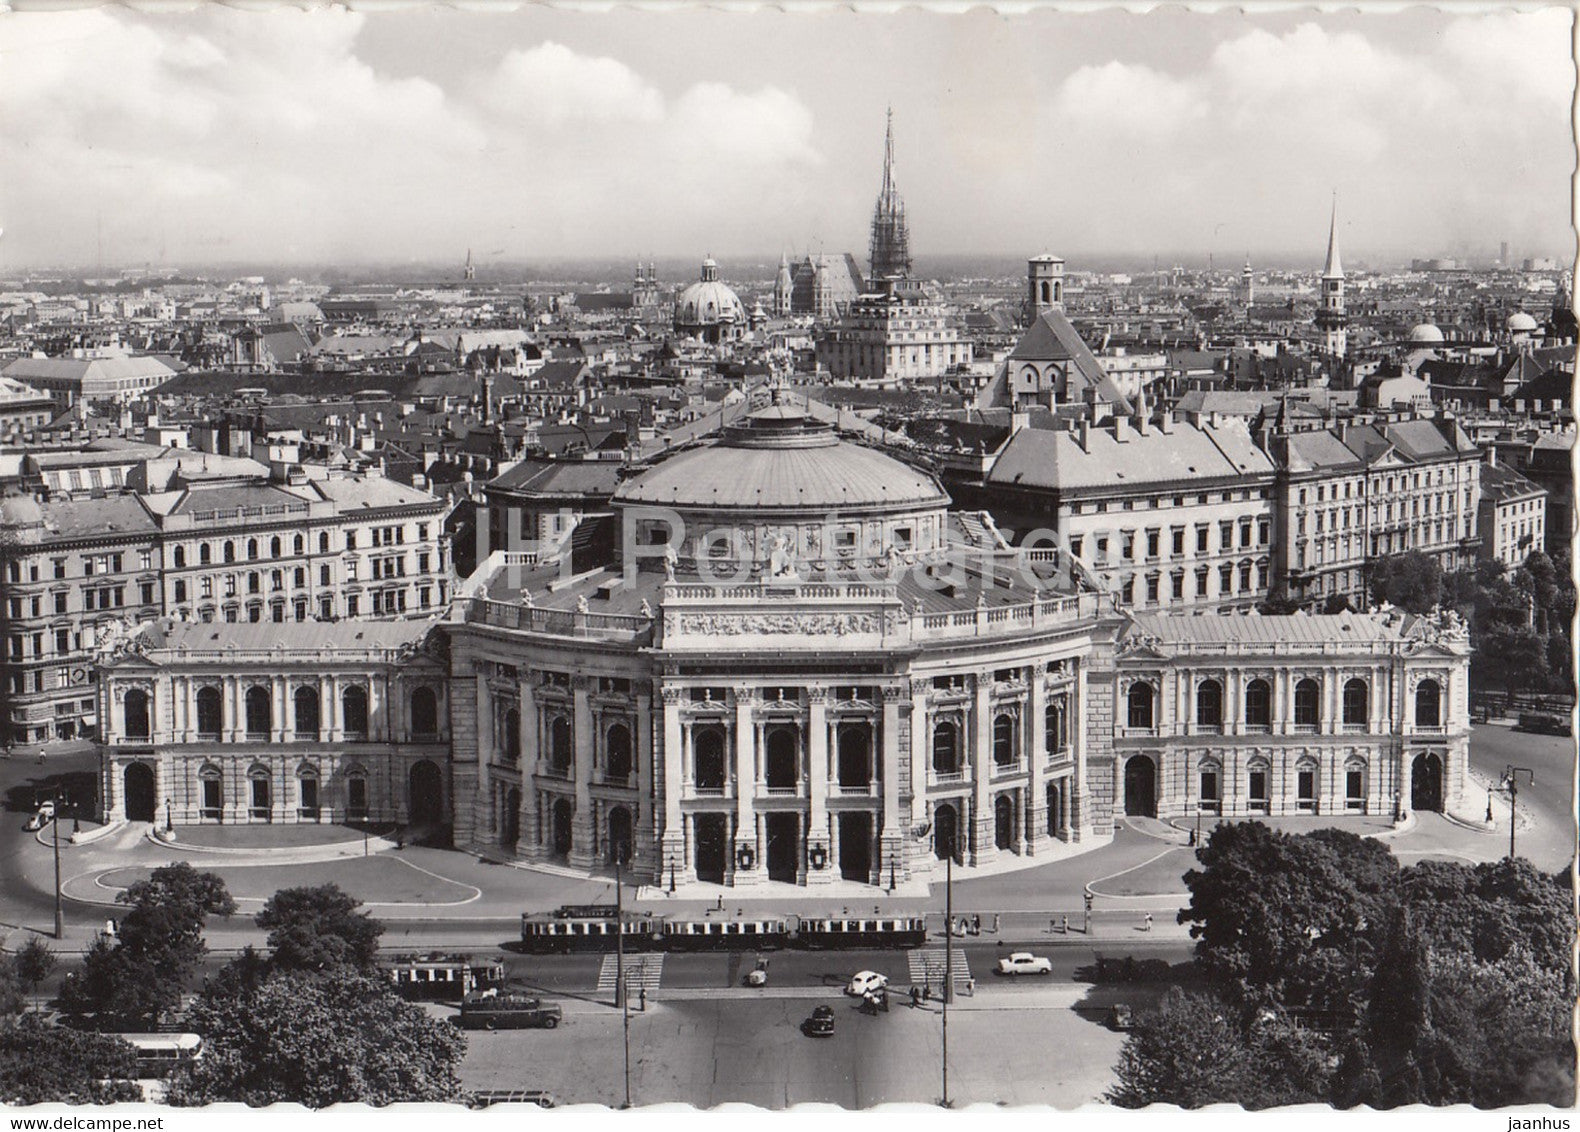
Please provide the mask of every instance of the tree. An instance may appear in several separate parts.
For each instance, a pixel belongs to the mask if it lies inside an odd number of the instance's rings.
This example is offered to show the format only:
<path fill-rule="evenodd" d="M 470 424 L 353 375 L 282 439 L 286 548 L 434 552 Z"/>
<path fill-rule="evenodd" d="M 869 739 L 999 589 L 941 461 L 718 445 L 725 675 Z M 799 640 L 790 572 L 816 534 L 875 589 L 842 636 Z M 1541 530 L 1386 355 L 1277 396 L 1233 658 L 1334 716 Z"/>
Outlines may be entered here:
<path fill-rule="evenodd" d="M 133 1081 L 137 1075 L 133 1048 L 121 1038 L 53 1026 L 32 1015 L 0 1024 L 0 1103 L 15 1105 L 58 1103 L 108 1104 L 142 1100 L 141 1090 Z"/>
<path fill-rule="evenodd" d="M 189 1010 L 188 1023 L 205 1037 L 205 1053 L 187 1076 L 172 1083 L 170 1102 L 177 1105 L 203 1105 L 227 1100 L 257 1106 L 289 1101 L 316 1108 L 338 1103 L 438 1102 L 456 1099 L 460 1089 L 457 1068 L 465 1050 L 465 1038 L 455 1027 L 427 1015 L 419 1006 L 400 1000 L 386 981 L 341 966 L 321 973 L 274 971 L 249 988 L 233 982 L 224 992 L 206 991 Z"/>
<path fill-rule="evenodd" d="M 1213 996 L 1186 993 L 1174 986 L 1155 1011 L 1140 1014 L 1126 1040 L 1116 1071 L 1117 1084 L 1107 1093 L 1107 1099 L 1119 1107 L 1140 1108 L 1157 1102 L 1192 1108 L 1217 1103 L 1235 1103 L 1255 1087 L 1256 1064 L 1234 1023 L 1232 1007 Z"/>
<path fill-rule="evenodd" d="M 1475 865 L 1426 860 L 1401 871 L 1400 895 L 1411 911 L 1415 925 L 1436 955 L 1465 955 L 1481 962 L 1497 963 L 1517 951 L 1525 953 L 1538 968 L 1569 974 L 1576 933 L 1571 893 L 1566 874 L 1558 877 L 1543 874 L 1526 859 L 1506 860 Z"/>
<path fill-rule="evenodd" d="M 15 955 L 0 952 L 0 1017 L 9 1017 L 20 1013 L 25 1009 L 26 1003 L 24 988 L 18 971 Z"/>
<path fill-rule="evenodd" d="M 1220 824 L 1196 854 L 1203 868 L 1186 872 L 1184 880 L 1191 894 L 1190 905 L 1179 913 L 1179 923 L 1190 922 L 1198 959 L 1212 980 L 1245 1002 L 1348 1013 L 1352 988 L 1365 982 L 1375 939 L 1383 931 L 1397 865 L 1387 847 L 1375 841 L 1332 829 L 1298 837 L 1277 832 L 1258 821 Z"/>
<path fill-rule="evenodd" d="M 120 923 L 119 942 L 113 945 L 101 937 L 87 953 L 81 972 L 63 987 L 62 1001 L 68 1012 L 98 1015 L 100 1023 L 134 1029 L 153 1027 L 162 1015 L 178 1006 L 183 989 L 207 951 L 202 934 L 207 915 L 230 915 L 236 907 L 219 876 L 199 872 L 184 862 L 154 870 L 149 879 L 135 883 L 116 898 L 131 907 Z"/>
<path fill-rule="evenodd" d="M 17 978 L 25 993 L 35 993 L 57 966 L 57 958 L 54 953 L 42 939 L 36 936 L 28 939 L 18 951 L 14 960 Z"/>
<path fill-rule="evenodd" d="M 255 918 L 256 925 L 269 931 L 268 946 L 273 950 L 273 965 L 282 970 L 320 970 L 343 965 L 366 971 L 374 970 L 383 925 L 366 913 L 357 913 L 360 903 L 332 884 L 288 889 L 277 892 Z"/>
<path fill-rule="evenodd" d="M 1506 695 L 1518 691 L 1532 691 L 1544 687 L 1547 680 L 1547 645 L 1530 625 L 1493 622 L 1482 629 L 1474 648 L 1473 661 L 1483 681 L 1495 674 Z"/>
<path fill-rule="evenodd" d="M 1443 596 L 1443 572 L 1436 559 L 1417 550 L 1400 554 L 1369 559 L 1365 568 L 1367 587 L 1373 603 L 1387 602 L 1412 613 L 1423 614 L 1441 604 Z"/>

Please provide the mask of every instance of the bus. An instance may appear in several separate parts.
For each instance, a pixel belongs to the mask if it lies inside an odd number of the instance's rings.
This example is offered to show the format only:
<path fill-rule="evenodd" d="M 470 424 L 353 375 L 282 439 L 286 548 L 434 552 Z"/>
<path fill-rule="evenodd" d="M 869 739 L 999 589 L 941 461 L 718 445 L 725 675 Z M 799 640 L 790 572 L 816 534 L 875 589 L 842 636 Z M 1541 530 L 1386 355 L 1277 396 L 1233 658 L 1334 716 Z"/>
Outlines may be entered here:
<path fill-rule="evenodd" d="M 119 1038 L 134 1047 L 138 1079 L 143 1080 L 165 1078 L 179 1068 L 196 1061 L 202 1056 L 203 1046 L 201 1035 L 189 1032 L 172 1032 L 168 1033 L 111 1033 L 106 1036 Z"/>
<path fill-rule="evenodd" d="M 416 999 L 457 1000 L 475 992 L 503 987 L 506 977 L 503 957 L 496 957 L 486 960 L 476 960 L 465 954 L 428 953 L 413 955 L 398 955 L 383 959 L 379 964 L 402 997 Z"/>
<path fill-rule="evenodd" d="M 484 1029 L 557 1028 L 563 1016 L 562 1008 L 555 1004 L 545 1004 L 539 999 L 519 994 L 501 994 L 495 991 L 486 991 L 468 996 L 462 1002 L 457 1023 L 464 1029 Z"/>

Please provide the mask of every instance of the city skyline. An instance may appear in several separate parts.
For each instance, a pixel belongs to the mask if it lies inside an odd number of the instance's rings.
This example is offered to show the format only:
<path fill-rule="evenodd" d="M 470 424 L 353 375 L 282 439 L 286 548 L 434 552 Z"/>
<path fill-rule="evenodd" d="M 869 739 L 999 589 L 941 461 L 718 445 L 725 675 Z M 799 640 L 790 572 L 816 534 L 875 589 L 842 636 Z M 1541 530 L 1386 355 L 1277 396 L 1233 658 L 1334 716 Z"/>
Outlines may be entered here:
<path fill-rule="evenodd" d="M 17 158 L 5 191 L 0 267 L 234 263 L 446 264 L 472 250 L 478 266 L 624 257 L 741 260 L 863 248 L 871 203 L 880 185 L 885 108 L 894 108 L 896 173 L 918 259 L 1056 253 L 1077 261 L 1202 260 L 1295 268 L 1320 266 L 1332 192 L 1339 192 L 1339 237 L 1347 258 L 1385 263 L 1442 255 L 1567 256 L 1570 249 L 1570 12 L 1360 15 L 1039 13 L 1023 17 L 853 14 L 322 12 L 225 10 L 159 15 L 107 10 L 12 14 L 0 28 L 14 61 L 0 80 L 8 114 L 0 140 Z"/>

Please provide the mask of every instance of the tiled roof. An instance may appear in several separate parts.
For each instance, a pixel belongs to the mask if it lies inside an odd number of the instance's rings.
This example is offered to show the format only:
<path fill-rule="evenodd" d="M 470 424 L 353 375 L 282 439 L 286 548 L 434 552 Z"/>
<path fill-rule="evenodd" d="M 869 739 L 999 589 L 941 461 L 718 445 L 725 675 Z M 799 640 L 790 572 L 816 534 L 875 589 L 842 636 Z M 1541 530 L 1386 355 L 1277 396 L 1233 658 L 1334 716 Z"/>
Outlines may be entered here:
<path fill-rule="evenodd" d="M 1545 494 L 1545 490 L 1513 469 L 1500 464 L 1483 466 L 1480 475 L 1480 485 L 1483 500 L 1495 503 L 1537 494 Z"/>
<path fill-rule="evenodd" d="M 43 542 L 97 535 L 108 537 L 132 533 L 153 534 L 157 529 L 156 522 L 135 496 L 118 495 L 101 498 L 59 499 L 41 502 L 26 496 L 7 497 L 0 504 L 0 513 L 7 524 L 21 528 L 20 537 L 23 542 Z"/>
<path fill-rule="evenodd" d="M 1156 638 L 1165 649 L 1171 644 L 1240 645 L 1318 644 L 1348 642 L 1372 642 L 1402 639 L 1402 619 L 1348 612 L 1332 615 L 1299 614 L 1284 616 L 1248 615 L 1204 616 L 1160 614 L 1132 614 L 1133 625 L 1125 630 L 1125 635 L 1141 635 Z"/>
<path fill-rule="evenodd" d="M 303 651 L 310 653 L 322 648 L 351 650 L 374 649 L 393 649 L 422 639 L 430 630 L 431 622 L 424 620 L 351 620 L 335 622 L 186 622 L 163 620 L 149 624 L 143 631 L 144 638 L 153 648 L 185 649 L 191 652 L 223 652 L 231 647 L 240 650 L 284 650 L 287 654 Z"/>
<path fill-rule="evenodd" d="M 618 484 L 619 463 L 608 461 L 558 460 L 525 460 L 489 482 L 488 487 L 521 494 L 609 498 Z"/>
<path fill-rule="evenodd" d="M 987 477 L 988 484 L 1062 490 L 1122 487 L 1127 484 L 1203 481 L 1273 473 L 1271 459 L 1255 446 L 1243 422 L 1235 420 L 1215 428 L 1176 423 L 1168 434 L 1153 426 L 1145 436 L 1127 424 L 1127 439 L 1117 440 L 1113 428 L 1092 428 L 1088 432 L 1085 450 L 1075 432 L 1025 429 L 1013 435 Z"/>

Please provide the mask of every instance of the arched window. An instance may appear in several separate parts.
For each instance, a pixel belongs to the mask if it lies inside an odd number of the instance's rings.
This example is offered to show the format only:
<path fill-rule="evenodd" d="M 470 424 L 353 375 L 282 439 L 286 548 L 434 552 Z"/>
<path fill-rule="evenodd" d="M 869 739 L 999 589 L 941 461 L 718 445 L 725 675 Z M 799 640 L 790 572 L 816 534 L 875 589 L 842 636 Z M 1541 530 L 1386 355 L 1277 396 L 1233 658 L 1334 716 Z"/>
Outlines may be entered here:
<path fill-rule="evenodd" d="M 319 541 L 319 549 L 321 553 L 327 553 L 330 549 L 330 536 L 328 532 L 320 532 Z"/>
<path fill-rule="evenodd" d="M 197 734 L 201 739 L 218 739 L 222 730 L 222 698 L 220 689 L 212 686 L 198 688 L 196 695 Z"/>
<path fill-rule="evenodd" d="M 319 771 L 316 766 L 305 762 L 297 768 L 298 817 L 308 820 L 317 820 L 320 815 L 320 789 Z"/>
<path fill-rule="evenodd" d="M 270 556 L 275 559 L 280 558 L 282 553 L 282 543 L 278 536 L 271 537 L 270 548 Z"/>
<path fill-rule="evenodd" d="M 1001 713 L 994 718 L 993 727 L 993 757 L 995 765 L 1002 767 L 1013 764 L 1016 758 L 1015 729 L 1015 717 L 1008 713 Z"/>
<path fill-rule="evenodd" d="M 1271 729 L 1271 692 L 1269 684 L 1265 680 L 1258 678 L 1249 682 L 1245 689 L 1245 722 L 1248 728 L 1261 729 Z"/>
<path fill-rule="evenodd" d="M 1416 689 L 1415 710 L 1415 723 L 1417 727 L 1428 728 L 1436 728 L 1442 726 L 1441 707 L 1441 686 L 1434 680 L 1428 679 L 1420 682 Z"/>
<path fill-rule="evenodd" d="M 347 814 L 351 820 L 365 820 L 368 814 L 368 782 L 366 770 L 359 765 L 354 765 L 346 771 L 347 795 Z"/>
<path fill-rule="evenodd" d="M 269 690 L 261 686 L 254 686 L 247 689 L 245 696 L 245 729 L 249 738 L 267 738 L 271 730 L 271 699 Z"/>
<path fill-rule="evenodd" d="M 1298 681 L 1294 691 L 1294 720 L 1297 730 L 1307 732 L 1316 732 L 1320 718 L 1320 689 L 1317 680 L 1308 678 Z"/>
<path fill-rule="evenodd" d="M 246 546 L 248 559 L 256 559 L 258 556 L 258 540 L 255 538 L 248 538 Z"/>
<path fill-rule="evenodd" d="M 304 537 L 300 534 L 296 534 L 293 540 L 293 555 L 300 556 L 305 552 L 305 542 Z"/>
<path fill-rule="evenodd" d="M 1200 682 L 1197 687 L 1196 700 L 1196 713 L 1198 726 L 1204 729 L 1221 729 L 1223 721 L 1223 696 L 1222 685 L 1216 680 L 1208 679 Z"/>
<path fill-rule="evenodd" d="M 694 736 L 693 760 L 694 782 L 697 791 L 723 792 L 726 779 L 723 731 L 716 727 L 706 727 L 697 731 Z"/>
<path fill-rule="evenodd" d="M 625 725 L 616 723 L 608 728 L 605 740 L 605 768 L 608 779 L 615 782 L 621 782 L 629 779 L 633 768 L 631 733 Z"/>
<path fill-rule="evenodd" d="M 368 732 L 368 692 L 364 686 L 355 684 L 346 688 L 342 694 L 342 712 L 343 730 L 347 737 L 365 737 Z"/>
<path fill-rule="evenodd" d="M 1216 813 L 1221 812 L 1221 787 L 1222 781 L 1220 764 L 1212 760 L 1205 760 L 1198 766 L 1198 791 L 1199 807 L 1203 812 Z"/>
<path fill-rule="evenodd" d="M 233 543 L 228 540 L 223 545 L 223 560 L 227 563 L 231 563 L 235 561 L 235 549 Z"/>
<path fill-rule="evenodd" d="M 209 544 L 205 542 L 199 545 L 199 563 L 203 565 L 211 564 L 211 549 Z"/>
<path fill-rule="evenodd" d="M 932 764 L 934 772 L 938 774 L 955 774 L 960 772 L 960 756 L 959 729 L 953 721 L 941 720 L 935 726 L 933 732 L 933 741 Z"/>
<path fill-rule="evenodd" d="M 184 568 L 186 564 L 185 547 L 178 545 L 173 548 L 173 565 L 177 568 Z"/>
<path fill-rule="evenodd" d="M 1150 729 L 1154 727 L 1154 716 L 1153 707 L 1154 695 L 1152 685 L 1143 681 L 1138 681 L 1129 688 L 1127 695 L 1127 727 L 1134 729 Z"/>
<path fill-rule="evenodd" d="M 124 699 L 124 736 L 129 739 L 147 739 L 150 734 L 150 701 L 147 691 L 134 688 L 126 691 Z"/>
<path fill-rule="evenodd" d="M 551 768 L 558 773 L 568 773 L 572 763 L 572 752 L 571 731 L 569 723 L 564 716 L 555 716 L 551 721 L 549 728 L 549 751 Z"/>
<path fill-rule="evenodd" d="M 438 710 L 436 692 L 429 686 L 420 686 L 413 690 L 411 697 L 411 721 L 412 731 L 415 736 L 429 738 L 436 737 L 438 733 Z"/>
<path fill-rule="evenodd" d="M 1068 702 L 1065 695 L 1061 694 L 1051 699 L 1045 709 L 1045 748 L 1047 755 L 1052 756 L 1067 750 L 1070 744 Z"/>
<path fill-rule="evenodd" d="M 1348 727 L 1364 727 L 1368 724 L 1369 708 L 1369 690 L 1366 682 L 1358 678 L 1353 678 L 1346 682 L 1343 691 L 1343 723 Z"/>
<path fill-rule="evenodd" d="M 317 740 L 320 729 L 320 700 L 318 688 L 310 685 L 301 685 L 296 688 L 293 695 L 294 722 L 292 727 L 297 740 Z"/>

